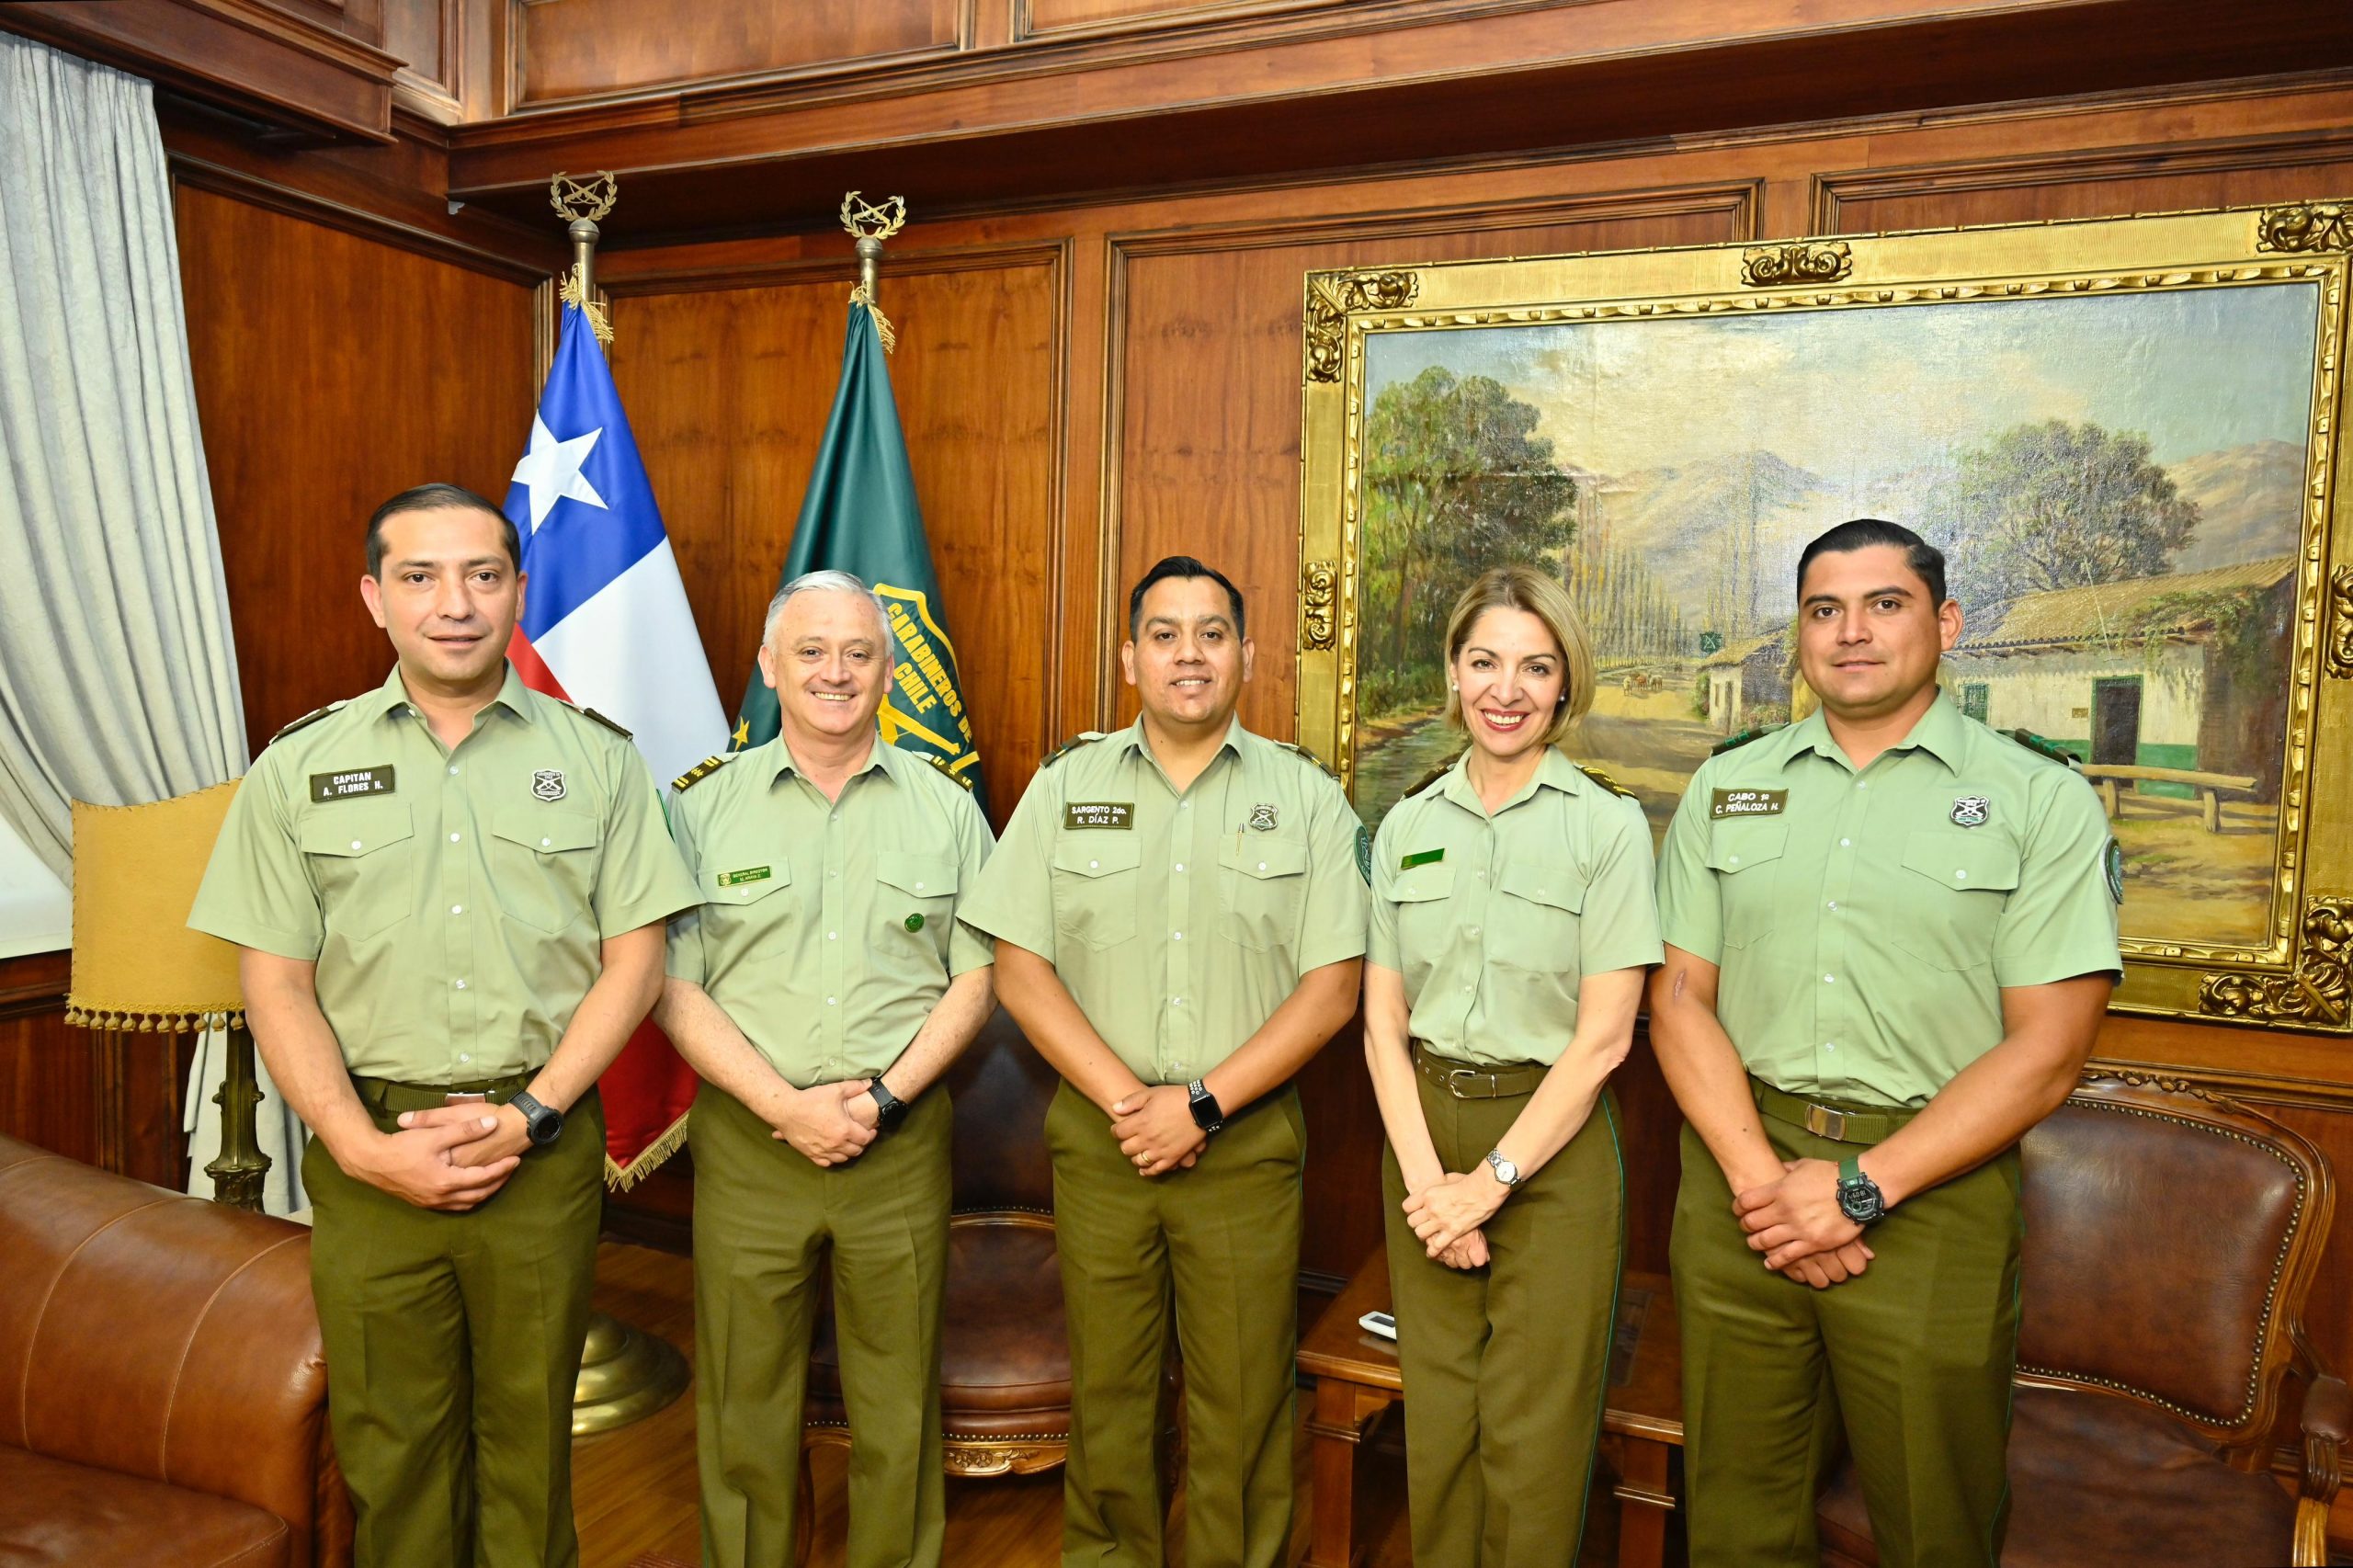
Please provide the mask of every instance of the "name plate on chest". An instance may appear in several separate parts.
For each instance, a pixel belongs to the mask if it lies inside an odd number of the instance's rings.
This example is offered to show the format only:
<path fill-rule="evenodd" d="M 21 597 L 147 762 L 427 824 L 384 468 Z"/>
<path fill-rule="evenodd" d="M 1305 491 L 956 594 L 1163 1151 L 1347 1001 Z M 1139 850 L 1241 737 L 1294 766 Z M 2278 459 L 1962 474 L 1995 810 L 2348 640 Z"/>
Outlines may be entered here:
<path fill-rule="evenodd" d="M 315 802 L 328 802 L 343 799 L 394 792 L 395 769 L 391 765 L 309 775 L 311 799 Z"/>
<path fill-rule="evenodd" d="M 1132 802 L 1093 802 L 1074 801 L 1065 803 L 1064 829 L 1108 829 L 1132 830 Z"/>
<path fill-rule="evenodd" d="M 1788 793 L 1788 790 L 1718 789 L 1711 793 L 1711 817 L 1719 820 L 1733 818 L 1772 816 L 1784 812 Z"/>

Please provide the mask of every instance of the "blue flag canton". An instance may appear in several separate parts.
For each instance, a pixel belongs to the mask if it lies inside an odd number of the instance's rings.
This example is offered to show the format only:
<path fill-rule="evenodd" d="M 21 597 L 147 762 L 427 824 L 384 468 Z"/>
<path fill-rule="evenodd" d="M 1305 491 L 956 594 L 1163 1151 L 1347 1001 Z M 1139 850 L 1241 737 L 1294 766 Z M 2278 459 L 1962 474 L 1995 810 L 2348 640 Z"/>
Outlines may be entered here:
<path fill-rule="evenodd" d="M 577 307 L 564 307 L 560 345 L 535 417 L 529 448 L 517 465 L 503 507 L 523 540 L 522 567 L 530 579 L 521 624 L 526 636 L 536 641 L 663 543 L 665 531 L 602 348 Z"/>

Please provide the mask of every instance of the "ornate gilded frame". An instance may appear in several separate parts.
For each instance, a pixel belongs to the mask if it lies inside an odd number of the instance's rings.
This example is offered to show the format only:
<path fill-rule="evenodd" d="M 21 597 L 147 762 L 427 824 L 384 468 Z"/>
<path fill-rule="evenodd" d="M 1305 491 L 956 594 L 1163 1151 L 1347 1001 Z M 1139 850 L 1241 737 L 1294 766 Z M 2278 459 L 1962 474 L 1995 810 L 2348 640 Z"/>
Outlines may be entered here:
<path fill-rule="evenodd" d="M 2288 732 L 2269 927 L 2263 942 L 2229 948 L 2130 939 L 2118 1010 L 2353 1034 L 2353 519 L 2339 517 L 2335 499 L 2353 483 L 2353 445 L 2336 439 L 2347 400 L 2343 373 L 2353 246 L 2353 203 L 2311 202 L 2288 206 L 1619 253 L 1309 273 L 1305 278 L 1298 737 L 1353 782 L 1366 347 L 1372 334 L 1655 317 L 1747 316 L 1756 312 L 1934 307 L 1942 301 L 2211 288 L 2268 281 L 2315 281 L 2322 303 L 2313 380 L 2309 482 L 2294 574 L 2294 647 L 2288 666 Z"/>

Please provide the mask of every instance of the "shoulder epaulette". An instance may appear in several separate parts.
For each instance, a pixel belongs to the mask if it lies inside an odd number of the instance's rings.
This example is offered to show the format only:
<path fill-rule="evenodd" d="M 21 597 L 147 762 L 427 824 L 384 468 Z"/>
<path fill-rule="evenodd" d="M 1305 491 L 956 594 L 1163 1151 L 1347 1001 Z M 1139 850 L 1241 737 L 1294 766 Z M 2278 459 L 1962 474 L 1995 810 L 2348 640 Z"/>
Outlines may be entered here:
<path fill-rule="evenodd" d="M 1449 756 L 1415 781 L 1403 792 L 1400 799 L 1410 799 L 1420 795 L 1439 782 L 1461 761 L 1461 753 Z"/>
<path fill-rule="evenodd" d="M 1580 763 L 1575 765 L 1578 770 L 1597 784 L 1614 794 L 1622 798 L 1634 799 L 1633 793 L 1617 781 L 1606 771 L 1598 767 Z"/>
<path fill-rule="evenodd" d="M 618 734 L 624 740 L 633 742 L 632 733 L 614 721 L 593 709 L 565 702 L 565 706 L 570 707 L 584 716 Z"/>
<path fill-rule="evenodd" d="M 1785 726 L 1776 724 L 1760 726 L 1731 735 L 1711 748 L 1710 756 L 1718 756 L 1737 748 L 1778 731 Z"/>
<path fill-rule="evenodd" d="M 2044 757 L 2073 768 L 2081 767 L 2081 759 L 2052 742 L 2020 726 L 2010 730 L 1995 732 L 2025 748 Z"/>
<path fill-rule="evenodd" d="M 734 759 L 734 754 L 713 756 L 696 765 L 673 781 L 673 790 L 682 791 L 711 775 Z"/>
<path fill-rule="evenodd" d="M 1273 744 L 1282 749 L 1294 754 L 1306 760 L 1336 783 L 1342 782 L 1340 776 L 1312 750 L 1294 743 L 1278 741 Z"/>
<path fill-rule="evenodd" d="M 348 699 L 339 699 L 308 712 L 285 725 L 271 737 L 272 744 L 336 711 L 345 705 Z"/>
<path fill-rule="evenodd" d="M 1103 732 L 1082 732 L 1065 742 L 1042 758 L 1039 766 L 1041 770 L 1051 767 L 1070 752 L 1103 739 Z"/>

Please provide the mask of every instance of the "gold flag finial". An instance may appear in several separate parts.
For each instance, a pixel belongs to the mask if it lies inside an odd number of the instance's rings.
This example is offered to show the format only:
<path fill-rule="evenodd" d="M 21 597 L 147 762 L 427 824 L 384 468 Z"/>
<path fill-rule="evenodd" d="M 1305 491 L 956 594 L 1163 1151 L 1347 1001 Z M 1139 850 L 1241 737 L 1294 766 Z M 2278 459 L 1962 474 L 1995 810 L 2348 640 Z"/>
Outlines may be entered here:
<path fill-rule="evenodd" d="M 567 231 L 574 245 L 574 260 L 560 289 L 562 302 L 579 308 L 601 344 L 611 344 L 613 335 L 607 310 L 597 299 L 593 284 L 593 256 L 600 233 L 597 222 L 608 214 L 618 199 L 618 180 L 610 171 L 601 171 L 583 180 L 559 171 L 551 180 L 550 196 L 553 208 L 569 220 Z"/>
<path fill-rule="evenodd" d="M 895 331 L 879 305 L 879 267 L 885 243 L 903 228 L 907 216 L 904 197 L 892 196 L 879 203 L 865 202 L 855 189 L 845 196 L 840 215 L 844 229 L 853 236 L 859 265 L 859 279 L 850 294 L 850 303 L 867 307 L 886 354 L 895 349 Z"/>

